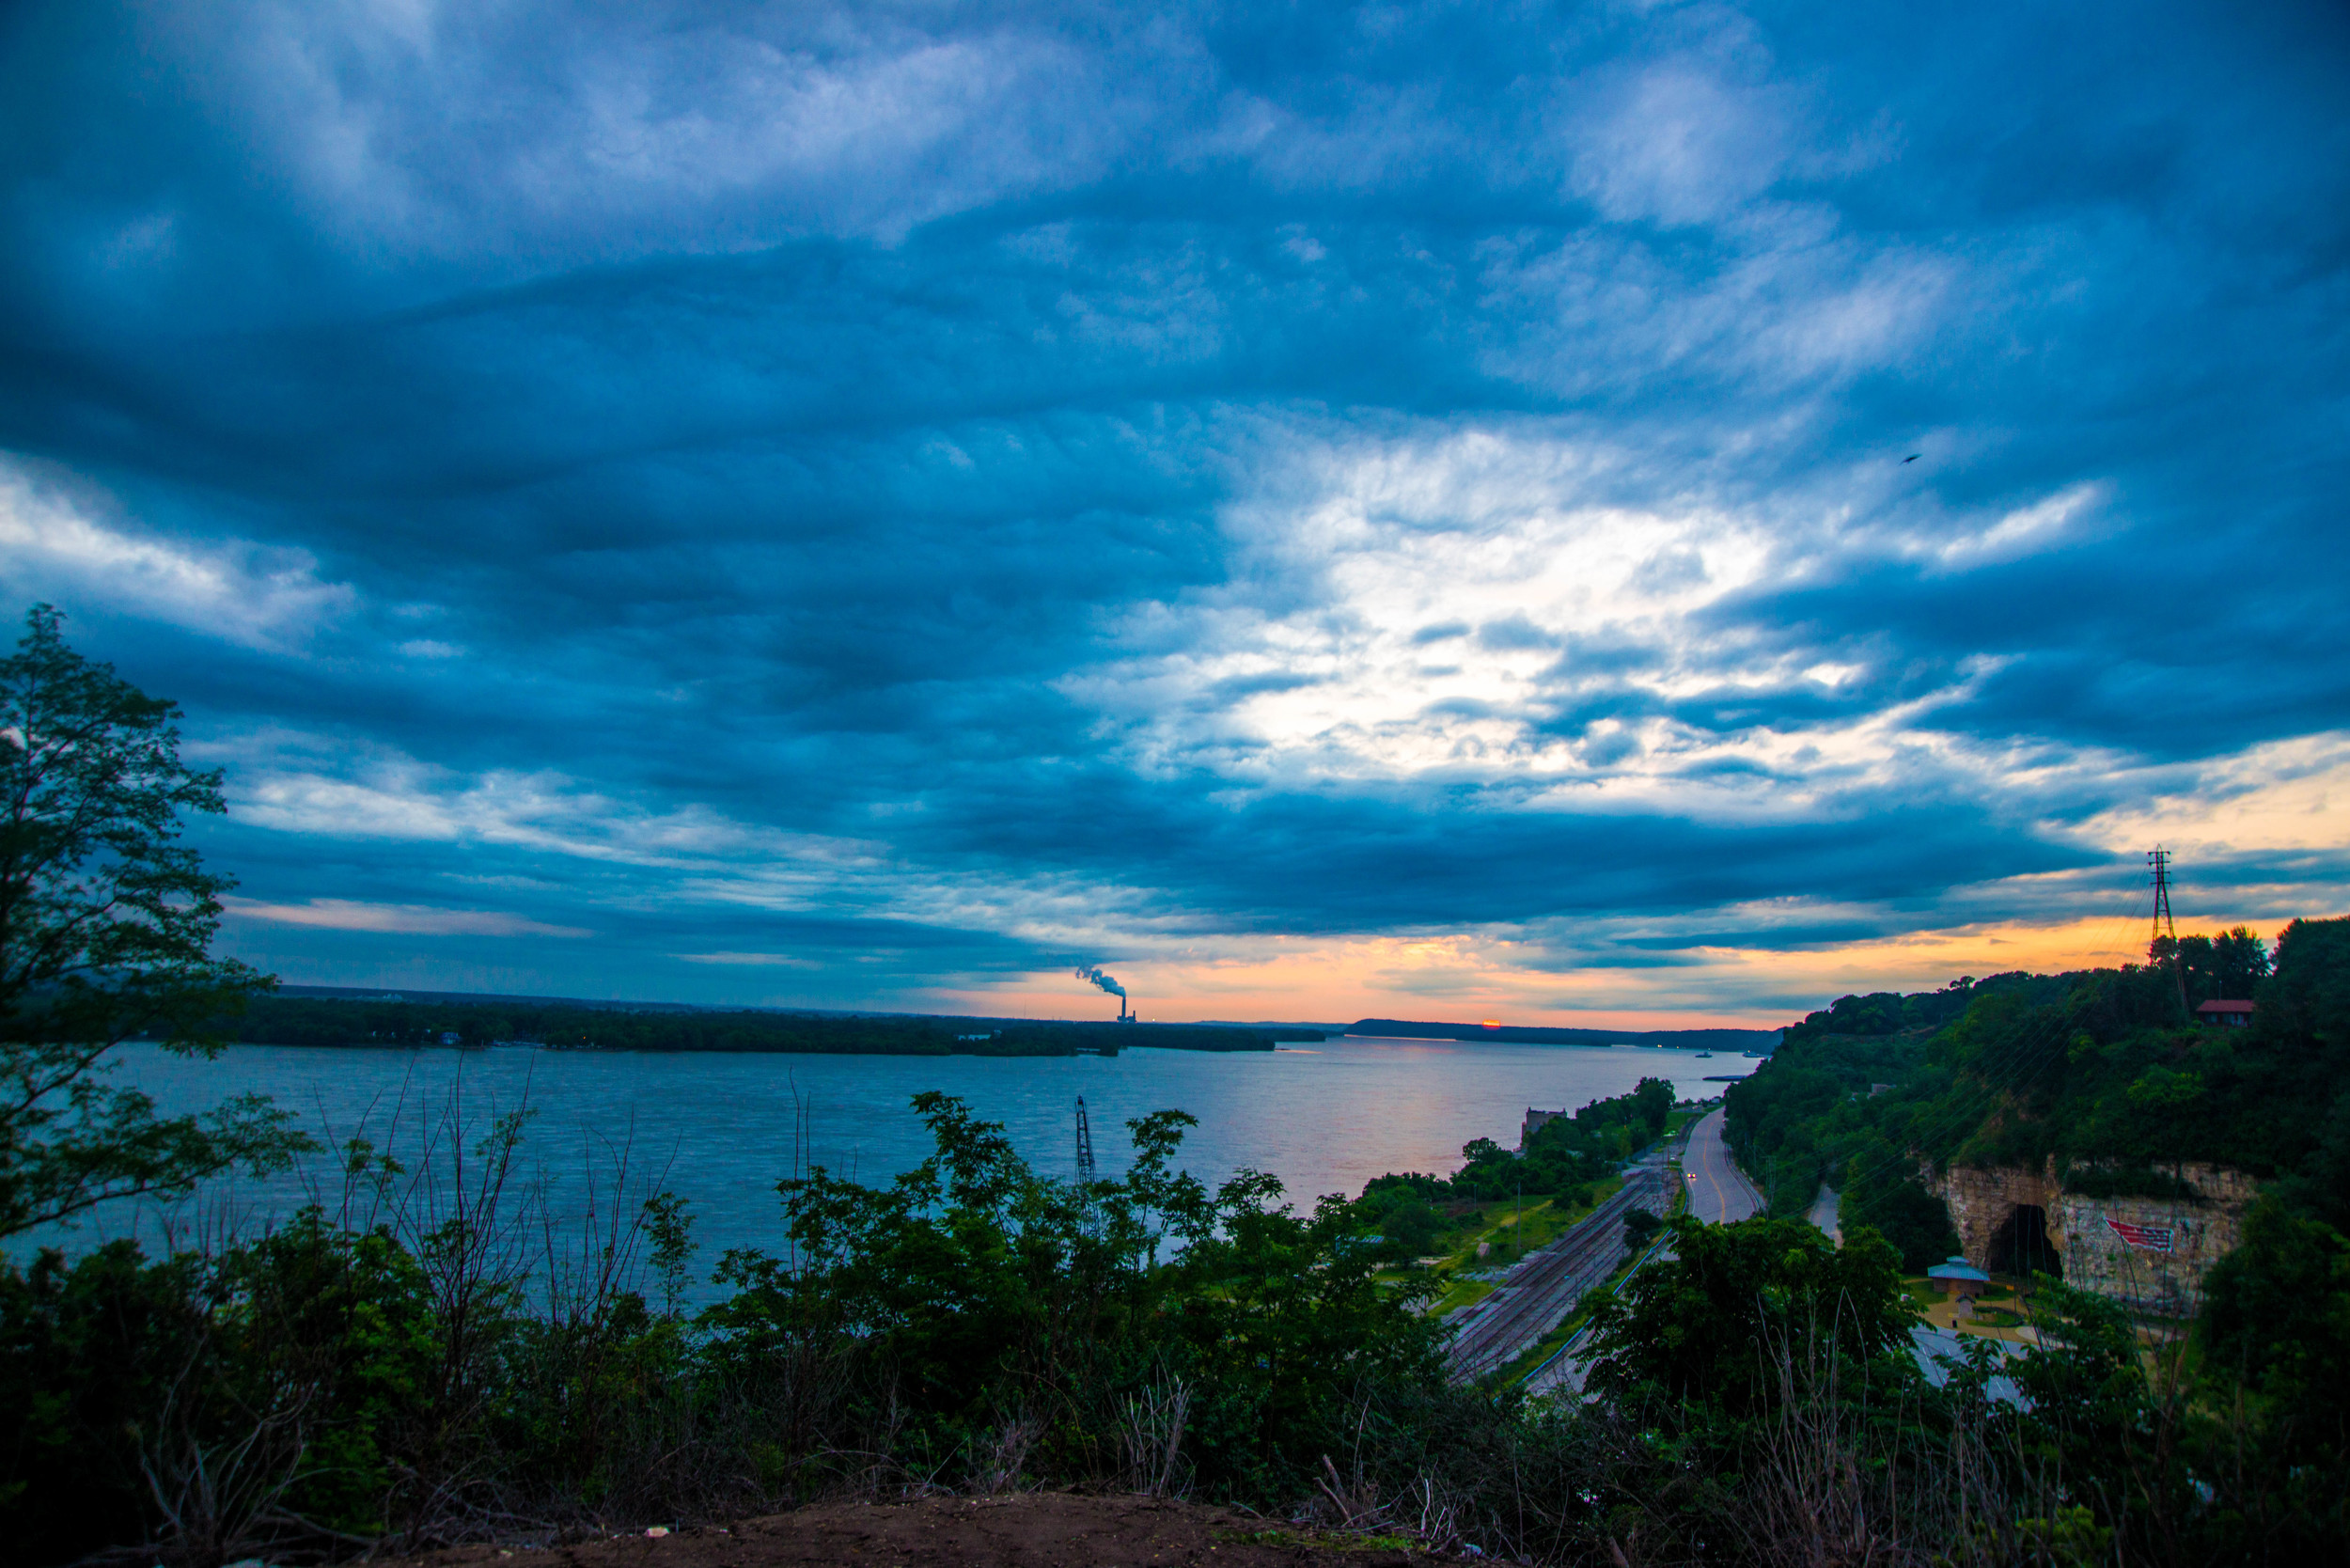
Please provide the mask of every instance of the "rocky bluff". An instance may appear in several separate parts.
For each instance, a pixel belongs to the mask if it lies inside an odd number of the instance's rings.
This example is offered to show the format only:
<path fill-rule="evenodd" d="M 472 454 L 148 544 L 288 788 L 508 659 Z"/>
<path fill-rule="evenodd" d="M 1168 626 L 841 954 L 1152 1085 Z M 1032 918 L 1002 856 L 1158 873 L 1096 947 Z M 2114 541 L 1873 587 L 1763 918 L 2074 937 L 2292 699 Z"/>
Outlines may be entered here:
<path fill-rule="evenodd" d="M 1954 1167 L 1943 1172 L 1920 1171 L 1921 1181 L 1946 1203 L 1968 1262 L 1990 1272 L 2054 1264 L 2067 1282 L 2142 1311 L 2183 1317 L 2198 1311 L 2206 1273 L 2240 1241 L 2244 1215 L 2256 1195 L 2256 1183 L 2247 1172 L 2215 1165 L 2188 1163 L 2162 1167 L 2164 1196 L 2114 1190 L 2109 1170 L 2076 1168 L 2062 1175 L 2053 1158 L 2040 1168 Z"/>

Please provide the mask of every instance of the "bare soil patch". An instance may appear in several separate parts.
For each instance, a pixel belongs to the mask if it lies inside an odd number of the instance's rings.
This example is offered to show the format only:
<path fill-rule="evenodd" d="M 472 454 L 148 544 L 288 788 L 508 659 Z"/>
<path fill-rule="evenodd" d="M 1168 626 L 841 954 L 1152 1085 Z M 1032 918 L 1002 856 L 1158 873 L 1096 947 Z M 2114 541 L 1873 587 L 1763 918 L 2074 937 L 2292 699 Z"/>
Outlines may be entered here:
<path fill-rule="evenodd" d="M 1397 1538 L 1315 1532 L 1216 1507 L 1139 1497 L 1094 1497 L 1042 1493 L 979 1497 L 938 1497 L 901 1503 L 830 1503 L 719 1527 L 689 1527 L 657 1538 L 639 1533 L 544 1547 L 466 1546 L 431 1553 L 389 1568 L 797 1568 L 801 1565 L 853 1565 L 856 1568 L 1298 1568 L 1308 1563 L 1348 1568 L 1398 1568 L 1453 1560 L 1402 1545 Z"/>

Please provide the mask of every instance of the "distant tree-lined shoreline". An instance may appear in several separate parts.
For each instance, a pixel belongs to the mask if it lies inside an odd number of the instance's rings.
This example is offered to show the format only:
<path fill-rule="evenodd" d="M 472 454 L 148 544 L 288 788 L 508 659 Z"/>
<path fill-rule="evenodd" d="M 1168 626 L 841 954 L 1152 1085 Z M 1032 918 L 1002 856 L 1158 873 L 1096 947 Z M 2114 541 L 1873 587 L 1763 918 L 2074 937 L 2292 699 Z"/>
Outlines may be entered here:
<path fill-rule="evenodd" d="M 481 1047 L 523 1043 L 555 1049 L 657 1053 L 701 1052 L 932 1056 L 968 1055 L 1038 1057 L 1104 1054 L 1142 1047 L 1217 1052 L 1270 1051 L 1277 1042 L 1312 1042 L 1325 1038 L 1320 1030 L 1299 1027 L 1034 1020 L 923 1015 L 865 1015 L 622 1006 L 490 996 L 455 999 L 328 996 L 279 994 L 252 998 L 240 1017 L 222 1020 L 216 1028 L 243 1043 L 355 1048 Z"/>

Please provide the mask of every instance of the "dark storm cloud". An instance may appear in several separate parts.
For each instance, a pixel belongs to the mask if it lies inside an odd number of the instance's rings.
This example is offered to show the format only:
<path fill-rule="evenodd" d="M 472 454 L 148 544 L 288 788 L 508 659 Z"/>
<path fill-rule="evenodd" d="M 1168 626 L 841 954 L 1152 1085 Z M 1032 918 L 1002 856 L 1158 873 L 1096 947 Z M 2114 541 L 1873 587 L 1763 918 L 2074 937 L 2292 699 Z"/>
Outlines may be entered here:
<path fill-rule="evenodd" d="M 1639 966 L 1729 939 L 1797 948 L 1980 917 L 1966 888 L 2112 863 L 2071 829 L 2246 750 L 2340 729 L 2350 704 L 2342 390 L 2350 350 L 2350 134 L 2335 102 L 2350 52 L 2337 13 L 1891 8 L 1831 19 L 1796 8 L 216 8 L 19 6 L 0 24 L 0 447 L 12 451 L 8 583 L 65 605 L 82 640 L 191 706 L 196 739 L 230 770 L 238 815 L 206 840 L 246 880 L 238 936 L 282 967 L 446 963 L 416 909 L 498 909 L 525 923 L 503 972 L 831 1002 L 1056 965 L 1089 919 L 1095 956 L 1167 935 L 1345 934 L 1601 917 L 1669 922 L 1574 961 Z M 2264 886 L 2340 886 L 2339 857 L 2248 851 L 2215 860 Z M 1717 912 L 1778 897 L 1847 911 L 1751 930 Z"/>

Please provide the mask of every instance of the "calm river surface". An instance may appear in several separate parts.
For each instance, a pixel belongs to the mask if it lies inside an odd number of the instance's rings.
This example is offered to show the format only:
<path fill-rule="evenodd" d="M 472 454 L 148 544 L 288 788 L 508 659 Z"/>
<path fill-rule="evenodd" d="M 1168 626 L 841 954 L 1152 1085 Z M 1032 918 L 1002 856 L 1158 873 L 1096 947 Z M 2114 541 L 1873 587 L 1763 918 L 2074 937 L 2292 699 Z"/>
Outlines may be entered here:
<path fill-rule="evenodd" d="M 120 1074 L 171 1110 L 198 1108 L 236 1090 L 267 1092 L 325 1143 L 364 1136 L 417 1166 L 418 1137 L 456 1105 L 471 1143 L 493 1114 L 529 1107 L 525 1163 L 556 1219 L 576 1219 L 625 1148 L 635 1190 L 647 1177 L 691 1200 L 704 1266 L 731 1246 L 780 1247 L 776 1182 L 792 1172 L 796 1126 L 804 1128 L 807 1160 L 875 1183 L 910 1168 L 930 1152 L 908 1099 L 933 1088 L 965 1099 L 982 1118 L 1003 1123 L 1021 1153 L 1047 1175 L 1073 1172 L 1074 1100 L 1085 1097 L 1103 1173 L 1119 1171 L 1131 1155 L 1123 1121 L 1158 1108 L 1184 1109 L 1199 1119 L 1179 1163 L 1211 1184 L 1243 1167 L 1273 1172 L 1302 1204 L 1325 1192 L 1353 1195 L 1384 1171 L 1458 1169 L 1461 1145 L 1480 1136 L 1514 1148 L 1526 1108 L 1570 1108 L 1629 1090 L 1643 1075 L 1668 1077 L 1684 1099 L 1718 1095 L 1707 1074 L 1745 1074 L 1757 1064 L 1733 1053 L 1395 1041 L 1351 1037 L 1266 1053 L 1215 1054 L 1137 1048 L 1112 1058 L 917 1058 L 860 1056 L 342 1049 L 237 1045 L 212 1062 L 176 1058 L 146 1045 L 125 1048 Z M 325 1165 L 291 1177 L 231 1184 L 175 1214 L 115 1212 L 92 1217 L 65 1241 L 74 1250 L 107 1233 L 256 1228 L 322 1190 Z"/>

